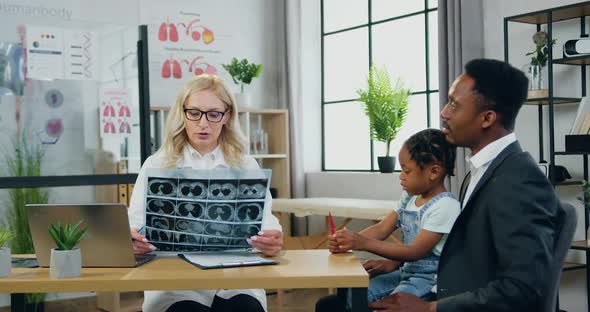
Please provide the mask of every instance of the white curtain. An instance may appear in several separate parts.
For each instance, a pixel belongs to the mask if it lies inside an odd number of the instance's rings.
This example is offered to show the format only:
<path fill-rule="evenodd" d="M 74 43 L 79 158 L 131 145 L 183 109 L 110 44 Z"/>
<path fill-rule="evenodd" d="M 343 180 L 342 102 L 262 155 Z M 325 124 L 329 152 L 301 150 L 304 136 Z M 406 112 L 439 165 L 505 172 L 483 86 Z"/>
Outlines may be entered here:
<path fill-rule="evenodd" d="M 463 72 L 464 65 L 470 60 L 484 57 L 482 0 L 439 0 L 438 5 L 439 61 L 439 90 L 440 108 L 443 108 L 447 101 L 448 90 L 453 81 Z M 448 182 L 448 189 L 458 197 L 461 184 L 468 171 L 468 166 L 465 160 L 466 153 L 469 152 L 464 148 L 458 148 L 456 162 L 455 175 Z"/>

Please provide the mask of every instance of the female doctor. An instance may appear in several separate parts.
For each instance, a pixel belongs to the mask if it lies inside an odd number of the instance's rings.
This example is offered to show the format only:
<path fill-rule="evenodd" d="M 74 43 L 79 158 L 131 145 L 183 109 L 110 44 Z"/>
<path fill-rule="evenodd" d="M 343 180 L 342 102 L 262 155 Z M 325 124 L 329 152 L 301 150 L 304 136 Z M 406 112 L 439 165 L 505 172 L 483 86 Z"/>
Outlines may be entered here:
<path fill-rule="evenodd" d="M 148 243 L 145 237 L 135 230 L 145 225 L 145 216 L 144 195 L 146 191 L 145 179 L 146 168 L 178 168 L 189 167 L 194 169 L 235 168 L 253 169 L 260 168 L 254 159 L 246 155 L 241 131 L 239 126 L 237 107 L 226 86 L 219 77 L 210 75 L 198 75 L 189 80 L 180 91 L 167 119 L 164 145 L 155 153 L 147 159 L 140 170 L 131 199 L 129 210 L 130 224 L 134 241 L 133 246 L 135 254 L 144 254 L 155 250 L 154 246 Z M 266 296 L 264 289 L 243 289 L 239 290 L 162 291 L 146 291 L 142 311 L 151 312 L 167 311 L 171 312 L 184 311 L 252 311 L 261 312 L 267 310 Z M 247 241 L 266 256 L 274 256 L 281 250 L 283 243 L 283 235 L 278 221 L 271 213 L 271 199 L 269 194 L 265 204 L 265 214 L 261 232 Z"/>

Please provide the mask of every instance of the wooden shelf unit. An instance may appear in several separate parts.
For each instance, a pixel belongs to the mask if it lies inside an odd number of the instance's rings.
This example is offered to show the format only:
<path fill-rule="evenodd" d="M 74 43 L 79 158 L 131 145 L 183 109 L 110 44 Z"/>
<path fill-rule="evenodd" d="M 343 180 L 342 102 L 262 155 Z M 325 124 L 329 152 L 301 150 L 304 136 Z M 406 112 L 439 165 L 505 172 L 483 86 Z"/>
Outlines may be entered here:
<path fill-rule="evenodd" d="M 289 119 L 288 110 L 284 109 L 265 109 L 239 108 L 238 118 L 247 143 L 247 154 L 256 159 L 262 168 L 267 168 L 272 170 L 271 187 L 277 189 L 277 198 L 291 198 L 290 183 L 289 132 Z M 151 136 L 154 142 L 154 150 L 160 147 L 163 140 L 163 133 L 165 122 L 169 108 L 164 106 L 150 106 Z M 268 153 L 262 154 L 255 154 L 251 152 L 251 137 L 254 127 L 257 127 L 258 117 L 261 121 L 261 126 L 268 136 Z"/>

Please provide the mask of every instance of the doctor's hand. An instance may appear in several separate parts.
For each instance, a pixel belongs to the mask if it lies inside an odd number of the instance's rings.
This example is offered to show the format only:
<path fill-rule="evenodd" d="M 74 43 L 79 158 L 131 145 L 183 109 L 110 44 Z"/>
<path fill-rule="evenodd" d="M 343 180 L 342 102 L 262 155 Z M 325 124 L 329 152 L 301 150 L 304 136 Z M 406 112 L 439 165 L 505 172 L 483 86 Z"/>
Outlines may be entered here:
<path fill-rule="evenodd" d="M 133 244 L 133 248 L 134 254 L 139 255 L 147 254 L 148 253 L 152 251 L 156 250 L 156 247 L 149 243 L 148 242 L 144 235 L 138 233 L 136 229 L 135 228 L 131 228 L 131 233 Z"/>
<path fill-rule="evenodd" d="M 396 294 L 389 295 L 380 300 L 369 303 L 369 307 L 375 311 L 392 312 L 436 312 L 436 302 L 428 302 L 421 299 L 413 295 L 404 293 L 394 293 Z"/>
<path fill-rule="evenodd" d="M 402 262 L 395 260 L 369 260 L 363 263 L 364 269 L 369 273 L 370 277 L 380 274 L 389 273 L 394 271 L 400 267 Z"/>
<path fill-rule="evenodd" d="M 276 230 L 262 230 L 258 234 L 246 240 L 250 245 L 255 248 L 262 252 L 264 256 L 274 256 L 282 249 L 283 243 L 283 232 Z"/>

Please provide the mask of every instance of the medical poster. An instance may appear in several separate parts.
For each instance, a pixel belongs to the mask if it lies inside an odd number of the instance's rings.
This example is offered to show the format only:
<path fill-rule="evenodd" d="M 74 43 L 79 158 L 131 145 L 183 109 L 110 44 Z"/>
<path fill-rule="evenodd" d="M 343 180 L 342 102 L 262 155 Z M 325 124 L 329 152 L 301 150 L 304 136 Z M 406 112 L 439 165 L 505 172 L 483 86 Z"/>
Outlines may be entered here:
<path fill-rule="evenodd" d="M 26 34 L 27 64 L 27 78 L 32 79 L 62 79 L 65 77 L 64 72 L 64 64 L 65 60 L 64 53 L 64 45 L 63 30 L 59 28 L 48 27 L 44 26 L 27 26 Z"/>
<path fill-rule="evenodd" d="M 126 137 L 131 135 L 131 109 L 130 90 L 123 88 L 103 88 L 100 90 L 99 101 L 100 138 L 115 137 Z"/>
<path fill-rule="evenodd" d="M 250 170 L 230 169 L 197 170 L 183 168 L 184 169 L 148 169 L 145 198 L 146 239 L 157 248 L 157 252 L 187 252 L 216 251 L 232 249 L 242 249 L 250 247 L 246 240 L 261 230 L 271 174 L 271 170 L 267 169 Z"/>
<path fill-rule="evenodd" d="M 92 32 L 58 28 L 54 27 L 40 26 L 32 26 L 30 25 L 26 27 L 27 70 L 27 78 L 42 80 L 58 79 L 81 80 L 91 80 L 96 79 L 97 57 L 98 46 L 96 33 Z"/>

